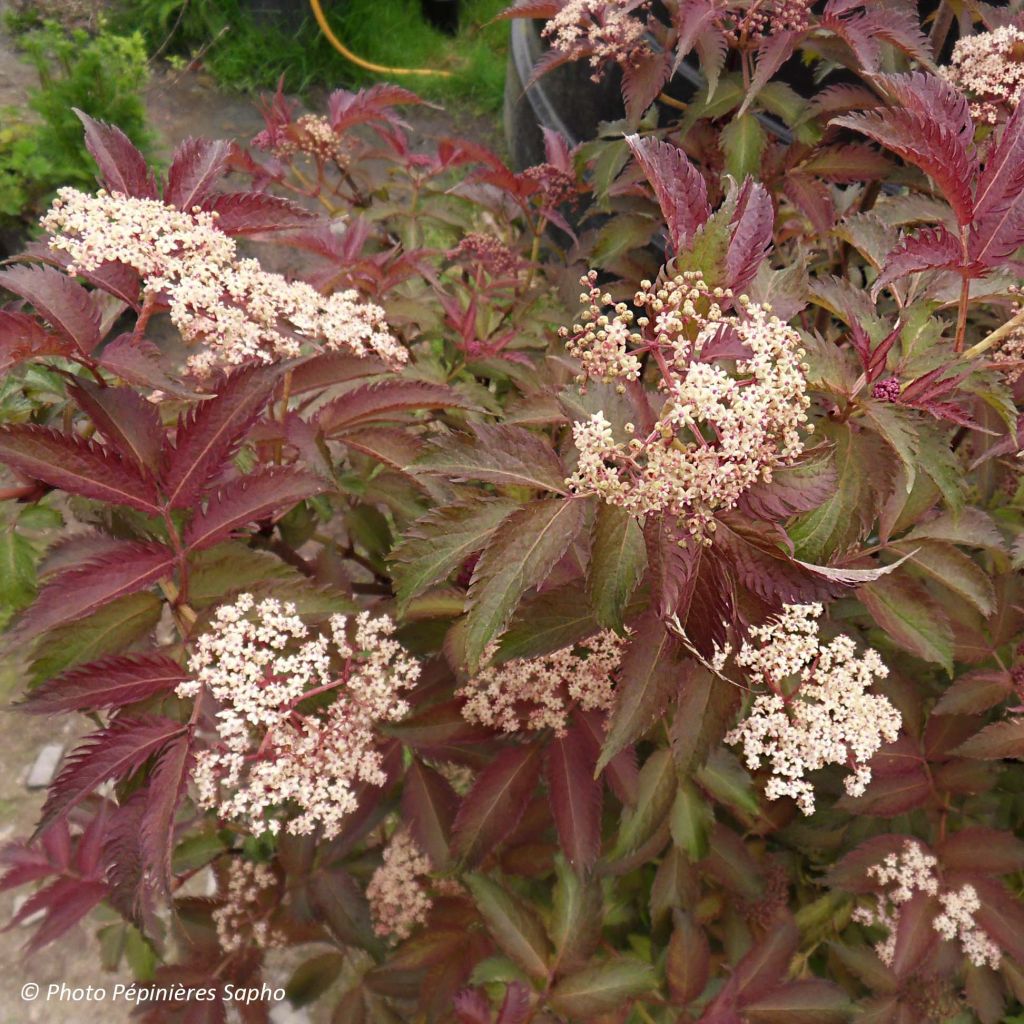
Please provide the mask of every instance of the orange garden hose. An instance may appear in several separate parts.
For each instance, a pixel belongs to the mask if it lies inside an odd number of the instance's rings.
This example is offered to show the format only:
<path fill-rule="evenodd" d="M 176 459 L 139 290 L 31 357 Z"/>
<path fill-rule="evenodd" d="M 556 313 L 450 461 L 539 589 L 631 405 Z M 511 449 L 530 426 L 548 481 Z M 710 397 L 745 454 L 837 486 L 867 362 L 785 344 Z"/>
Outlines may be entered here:
<path fill-rule="evenodd" d="M 316 20 L 321 30 L 332 46 L 350 62 L 366 70 L 378 73 L 392 75 L 410 75 L 444 77 L 452 77 L 452 71 L 436 69 L 426 69 L 391 67 L 374 63 L 361 58 L 348 49 L 335 34 L 327 21 L 319 0 L 310 0 L 310 5 Z"/>

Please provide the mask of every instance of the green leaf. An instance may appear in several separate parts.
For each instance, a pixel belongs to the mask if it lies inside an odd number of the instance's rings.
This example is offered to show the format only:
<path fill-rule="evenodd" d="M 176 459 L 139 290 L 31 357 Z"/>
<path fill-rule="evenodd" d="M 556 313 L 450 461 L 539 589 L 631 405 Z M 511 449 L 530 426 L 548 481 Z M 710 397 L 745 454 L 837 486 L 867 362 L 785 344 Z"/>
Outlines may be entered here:
<path fill-rule="evenodd" d="M 933 482 L 942 494 L 947 506 L 955 512 L 959 512 L 963 508 L 965 500 L 965 472 L 956 453 L 951 447 L 949 433 L 928 424 L 921 426 L 918 436 L 918 466 Z"/>
<path fill-rule="evenodd" d="M 658 749 L 647 760 L 640 771 L 636 807 L 625 808 L 615 848 L 609 856 L 609 860 L 615 860 L 627 855 L 637 849 L 650 839 L 665 821 L 672 806 L 676 790 L 676 775 L 670 752 L 666 749 Z"/>
<path fill-rule="evenodd" d="M 599 267 L 607 267 L 620 257 L 633 250 L 647 246 L 654 232 L 654 225 L 651 219 L 637 214 L 617 214 L 607 221 L 598 233 L 590 258 L 592 264 Z"/>
<path fill-rule="evenodd" d="M 797 556 L 802 560 L 817 564 L 827 564 L 833 554 L 844 550 L 865 535 L 873 520 L 875 499 L 883 496 L 892 477 L 893 462 L 877 436 L 867 432 L 855 433 L 845 425 L 822 424 L 821 431 L 826 440 L 833 441 L 837 479 L 833 495 L 818 508 L 798 518 L 789 528 L 789 535 L 795 544 Z"/>
<path fill-rule="evenodd" d="M 549 444 L 536 434 L 517 426 L 474 424 L 475 438 L 465 435 L 449 436 L 440 441 L 412 467 L 410 471 L 445 476 L 451 479 L 490 482 L 498 485 L 523 487 L 566 494 L 564 467 Z"/>
<path fill-rule="evenodd" d="M 747 113 L 731 121 L 721 132 L 720 142 L 725 155 L 725 168 L 738 182 L 742 182 L 747 176 L 760 179 L 761 162 L 766 140 L 764 129 L 755 115 Z"/>
<path fill-rule="evenodd" d="M 555 860 L 556 879 L 553 892 L 553 904 L 549 932 L 556 951 L 557 968 L 560 973 L 579 967 L 596 948 L 601 938 L 602 912 L 602 899 L 600 887 L 590 875 L 582 877 L 568 865 L 564 857 L 558 855 Z"/>
<path fill-rule="evenodd" d="M 587 967 L 561 980 L 554 988 L 550 996 L 549 1003 L 552 1009 L 571 1018 L 587 1019 L 606 1012 L 619 1009 L 626 1001 L 653 989 L 656 982 L 653 970 L 650 965 L 635 959 L 625 957 Z"/>
<path fill-rule="evenodd" d="M 473 895 L 475 904 L 496 944 L 529 974 L 538 979 L 546 979 L 551 951 L 542 923 L 530 907 L 486 876 L 478 875 L 467 875 L 464 880 Z"/>
<path fill-rule="evenodd" d="M 499 660 L 503 662 L 515 658 L 531 658 L 567 647 L 583 640 L 598 631 L 599 626 L 588 604 L 587 597 L 579 580 L 560 587 L 553 588 L 526 600 L 521 604 L 514 620 L 499 642 Z"/>
<path fill-rule="evenodd" d="M 592 604 L 599 624 L 606 628 L 622 629 L 623 613 L 630 596 L 642 577 L 647 561 L 646 549 L 642 531 L 632 515 L 612 505 L 602 502 L 597 509 L 592 535 L 591 558 L 587 583 Z"/>
<path fill-rule="evenodd" d="M 469 591 L 469 609 L 466 621 L 466 657 L 471 669 L 478 665 L 484 650 L 504 629 L 524 593 L 544 581 L 575 539 L 584 524 L 586 501 L 574 498 L 549 498 L 534 502 L 509 515 L 493 533 L 489 544 L 478 562 Z"/>
<path fill-rule="evenodd" d="M 892 403 L 867 400 L 862 405 L 866 420 L 899 457 L 905 468 L 904 479 L 906 492 L 909 494 L 913 488 L 915 479 L 919 445 L 914 414 Z"/>
<path fill-rule="evenodd" d="M 919 541 L 912 546 L 908 543 L 893 545 L 894 549 L 906 553 L 909 557 L 909 563 L 921 572 L 975 607 L 982 616 L 988 617 L 995 608 L 995 590 L 990 576 L 972 559 L 951 544 L 933 541 Z"/>
<path fill-rule="evenodd" d="M 718 748 L 696 774 L 697 782 L 717 801 L 743 814 L 756 818 L 760 815 L 760 806 L 754 790 L 750 774 L 737 758 L 728 749 Z"/>
<path fill-rule="evenodd" d="M 111 603 L 86 618 L 50 631 L 37 640 L 31 670 L 33 682 L 39 683 L 74 665 L 97 659 L 105 654 L 123 650 L 154 628 L 160 618 L 162 603 L 153 593 L 144 592 L 127 596 Z"/>
<path fill-rule="evenodd" d="M 300 1007 L 311 1004 L 324 994 L 340 976 L 345 966 L 345 956 L 340 953 L 325 953 L 308 960 L 298 966 L 292 974 L 285 987 L 286 997 L 293 1006 Z"/>
<path fill-rule="evenodd" d="M 744 1017 L 752 1024 L 840 1024 L 851 1019 L 853 1012 L 853 1007 L 846 993 L 835 984 L 821 979 L 811 979 L 791 982 L 783 985 L 752 1003 L 744 1006 Z"/>
<path fill-rule="evenodd" d="M 481 550 L 502 520 L 519 506 L 516 502 L 506 499 L 476 500 L 469 504 L 449 506 L 432 510 L 408 527 L 401 542 L 393 549 L 389 557 L 400 612 L 407 607 L 410 600 L 431 585 L 444 579 L 461 567 L 469 556 Z"/>
<path fill-rule="evenodd" d="M 712 809 L 696 787 L 688 781 L 680 781 L 673 802 L 670 814 L 670 827 L 673 843 L 680 849 L 685 851 L 690 860 L 695 862 L 704 858 L 709 853 L 709 834 L 714 821 Z"/>
<path fill-rule="evenodd" d="M 0 531 L 0 615 L 10 614 L 23 608 L 31 602 L 36 592 L 36 579 L 35 554 L 31 544 L 8 525 Z"/>
<path fill-rule="evenodd" d="M 862 587 L 858 592 L 859 597 L 880 628 L 884 630 L 893 642 L 915 656 L 942 665 L 951 675 L 953 666 L 953 633 L 946 615 L 922 586 L 904 575 L 883 577 Z"/>

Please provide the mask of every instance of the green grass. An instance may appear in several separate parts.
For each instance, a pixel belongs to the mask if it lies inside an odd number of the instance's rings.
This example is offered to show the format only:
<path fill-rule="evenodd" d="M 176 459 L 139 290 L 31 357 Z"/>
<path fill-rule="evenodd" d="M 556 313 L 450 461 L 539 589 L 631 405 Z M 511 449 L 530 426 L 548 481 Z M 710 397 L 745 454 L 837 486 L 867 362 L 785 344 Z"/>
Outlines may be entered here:
<path fill-rule="evenodd" d="M 452 77 L 404 76 L 395 79 L 427 99 L 467 101 L 480 111 L 496 111 L 502 103 L 508 23 L 492 21 L 495 15 L 507 5 L 505 0 L 462 0 L 459 34 L 452 38 L 436 30 L 422 17 L 418 0 L 321 0 L 325 14 L 335 34 L 356 54 L 374 63 L 403 67 L 429 67 L 453 71 Z M 256 91 L 273 88 L 283 73 L 286 91 L 303 94 L 314 87 L 359 87 L 385 78 L 357 68 L 331 47 L 309 12 L 295 28 L 256 23 L 235 0 L 190 0 L 172 37 L 168 52 L 189 58 L 208 46 L 201 60 L 223 88 L 241 91 Z M 182 6 L 182 0 L 122 0 L 122 11 L 113 21 L 142 29 L 152 51 L 161 45 L 171 32 Z"/>

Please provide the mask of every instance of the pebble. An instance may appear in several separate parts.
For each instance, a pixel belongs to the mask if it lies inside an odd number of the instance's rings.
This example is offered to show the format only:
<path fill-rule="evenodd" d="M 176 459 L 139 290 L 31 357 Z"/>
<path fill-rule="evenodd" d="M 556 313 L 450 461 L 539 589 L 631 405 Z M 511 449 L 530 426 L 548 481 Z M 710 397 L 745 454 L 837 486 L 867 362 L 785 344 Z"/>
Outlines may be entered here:
<path fill-rule="evenodd" d="M 30 789 L 44 788 L 50 785 L 56 775 L 61 762 L 64 751 L 64 744 L 51 743 L 43 746 L 39 751 L 25 781 L 26 787 Z"/>

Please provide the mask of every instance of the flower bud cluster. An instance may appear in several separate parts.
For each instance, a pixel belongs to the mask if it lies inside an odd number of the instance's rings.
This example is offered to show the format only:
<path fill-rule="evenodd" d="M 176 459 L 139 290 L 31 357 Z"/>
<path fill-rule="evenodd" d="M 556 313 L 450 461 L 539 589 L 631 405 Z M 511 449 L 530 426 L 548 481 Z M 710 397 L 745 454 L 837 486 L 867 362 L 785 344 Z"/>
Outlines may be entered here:
<path fill-rule="evenodd" d="M 1024 30 L 1010 24 L 988 32 L 984 32 L 962 38 L 954 45 L 950 65 L 940 69 L 946 79 L 971 98 L 971 114 L 976 122 L 996 124 L 1016 107 L 1024 84 Z"/>
<path fill-rule="evenodd" d="M 853 773 L 845 778 L 846 792 L 852 796 L 863 795 L 872 776 L 868 762 L 885 742 L 896 741 L 902 716 L 886 697 L 868 692 L 875 680 L 885 678 L 889 672 L 874 649 L 858 657 L 855 642 L 844 634 L 826 644 L 819 638 L 817 621 L 823 613 L 821 604 L 788 605 L 778 617 L 750 630 L 751 639 L 743 643 L 734 661 L 745 670 L 752 684 L 770 690 L 755 697 L 748 716 L 724 738 L 728 744 L 742 744 L 747 765 L 753 770 L 768 762 L 772 773 L 765 790 L 768 799 L 791 796 L 806 815 L 815 811 L 814 789 L 805 775 L 830 764 L 849 765 Z M 720 672 L 730 652 L 720 649 L 713 664 Z"/>
<path fill-rule="evenodd" d="M 394 833 L 383 853 L 383 862 L 374 872 L 366 891 L 376 934 L 401 940 L 407 938 L 416 926 L 424 923 L 433 901 L 422 879 L 430 873 L 433 867 L 429 858 L 420 849 L 408 829 L 403 827 Z"/>
<path fill-rule="evenodd" d="M 625 640 L 608 629 L 576 645 L 534 658 L 517 659 L 485 668 L 457 692 L 466 700 L 461 711 L 467 720 L 509 733 L 550 728 L 560 735 L 564 734 L 574 704 L 585 710 L 609 710 L 614 702 L 614 673 L 620 664 Z"/>
<path fill-rule="evenodd" d="M 382 785 L 386 780 L 373 728 L 375 721 L 400 719 L 409 708 L 399 694 L 416 683 L 420 667 L 391 637 L 395 627 L 387 615 L 372 619 L 366 611 L 357 615 L 352 629 L 345 615 L 330 618 L 330 635 L 312 635 L 292 605 L 266 598 L 257 605 L 251 595 L 242 594 L 234 604 L 219 607 L 209 630 L 198 638 L 189 665 L 195 677 L 178 686 L 179 697 L 198 697 L 204 687 L 218 703 L 215 743 L 197 755 L 195 778 L 200 804 L 260 831 L 278 832 L 285 816 L 289 833 L 309 834 L 319 825 L 328 838 L 338 833 L 345 815 L 355 809 L 357 784 Z"/>
<path fill-rule="evenodd" d="M 90 195 L 64 187 L 41 222 L 52 250 L 66 252 L 72 260 L 67 272 L 92 271 L 109 261 L 133 268 L 141 275 L 146 296 L 168 302 L 171 319 L 187 344 L 203 343 L 206 347 L 188 359 L 193 373 L 205 377 L 217 367 L 254 362 L 268 363 L 300 355 L 304 342 L 361 356 L 376 355 L 395 370 L 407 362 L 408 352 L 391 334 L 380 306 L 360 301 L 356 291 L 344 290 L 325 297 L 304 281 L 290 281 L 278 274 L 264 271 L 256 260 L 239 258 L 235 240 L 218 228 L 216 214 L 195 208 L 189 213 L 157 200 L 104 192 Z"/>
<path fill-rule="evenodd" d="M 687 272 L 655 286 L 645 280 L 633 300 L 640 317 L 624 302 L 603 313 L 611 298 L 596 287 L 594 274 L 583 279 L 589 306 L 571 332 L 563 331 L 568 350 L 583 362 L 582 380 L 627 381 L 638 380 L 642 366 L 638 355 L 649 353 L 661 376 L 657 386 L 666 396 L 653 430 L 625 441 L 617 439 L 602 411 L 573 425 L 574 440 L 579 456 L 576 472 L 566 482 L 576 492 L 593 493 L 635 515 L 664 512 L 675 515 L 691 534 L 704 538 L 714 530 L 714 514 L 733 507 L 745 491 L 759 480 L 770 481 L 773 469 L 802 453 L 804 432 L 809 432 L 804 356 L 799 333 L 770 314 L 770 309 L 721 288 L 709 289 L 698 272 Z M 732 304 L 738 312 L 725 314 L 724 304 Z"/>
<path fill-rule="evenodd" d="M 269 150 L 280 159 L 287 159 L 297 154 L 307 155 L 318 161 L 325 162 L 332 161 L 344 167 L 350 159 L 350 152 L 327 118 L 321 115 L 305 114 L 292 123 L 272 134 L 268 131 L 261 132 L 252 139 L 253 146 Z"/>
<path fill-rule="evenodd" d="M 493 277 L 511 277 L 515 275 L 521 262 L 515 253 L 495 236 L 477 232 L 472 232 L 463 236 L 458 244 L 446 253 L 446 259 L 463 262 L 470 266 L 480 266 Z"/>
<path fill-rule="evenodd" d="M 884 890 L 875 895 L 875 907 L 857 907 L 852 919 L 867 926 L 879 926 L 887 930 L 886 938 L 874 946 L 878 955 L 886 965 L 891 965 L 895 954 L 900 908 L 919 892 L 938 899 L 944 910 L 933 918 L 932 927 L 947 941 L 958 940 L 965 956 L 976 966 L 998 967 L 1002 957 L 999 948 L 975 922 L 974 915 L 981 905 L 975 888 L 969 884 L 940 893 L 939 881 L 936 873 L 937 859 L 916 842 L 907 839 L 900 854 L 891 853 L 880 863 L 867 868 L 867 872 Z"/>

